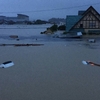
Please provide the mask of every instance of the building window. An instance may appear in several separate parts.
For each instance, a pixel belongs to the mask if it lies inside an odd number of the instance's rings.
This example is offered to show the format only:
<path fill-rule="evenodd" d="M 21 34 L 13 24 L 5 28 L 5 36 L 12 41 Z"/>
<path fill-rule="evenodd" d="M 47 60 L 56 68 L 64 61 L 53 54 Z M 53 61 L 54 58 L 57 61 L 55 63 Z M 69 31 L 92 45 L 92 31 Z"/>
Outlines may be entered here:
<path fill-rule="evenodd" d="M 96 28 L 96 23 L 89 23 L 89 28 Z"/>
<path fill-rule="evenodd" d="M 83 24 L 80 24 L 80 28 L 83 28 Z"/>

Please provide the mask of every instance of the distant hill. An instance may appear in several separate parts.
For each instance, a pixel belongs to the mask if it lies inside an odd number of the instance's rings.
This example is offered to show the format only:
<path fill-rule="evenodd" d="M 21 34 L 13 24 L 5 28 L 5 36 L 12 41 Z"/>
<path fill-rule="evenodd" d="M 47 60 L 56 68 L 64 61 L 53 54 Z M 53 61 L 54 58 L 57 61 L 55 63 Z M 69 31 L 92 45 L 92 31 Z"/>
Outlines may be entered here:
<path fill-rule="evenodd" d="M 65 24 L 66 19 L 62 18 L 52 18 L 47 21 L 54 24 Z"/>

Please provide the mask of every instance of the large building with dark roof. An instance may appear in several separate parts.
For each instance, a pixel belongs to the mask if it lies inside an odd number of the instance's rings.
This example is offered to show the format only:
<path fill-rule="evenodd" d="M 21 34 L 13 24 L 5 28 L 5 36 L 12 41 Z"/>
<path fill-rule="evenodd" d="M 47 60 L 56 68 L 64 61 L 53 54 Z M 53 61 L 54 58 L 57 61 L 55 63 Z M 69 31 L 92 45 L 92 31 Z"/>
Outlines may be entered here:
<path fill-rule="evenodd" d="M 17 17 L 12 17 L 0 16 L 0 21 L 9 21 L 18 22 L 29 21 L 29 16 L 22 14 L 17 14 Z"/>

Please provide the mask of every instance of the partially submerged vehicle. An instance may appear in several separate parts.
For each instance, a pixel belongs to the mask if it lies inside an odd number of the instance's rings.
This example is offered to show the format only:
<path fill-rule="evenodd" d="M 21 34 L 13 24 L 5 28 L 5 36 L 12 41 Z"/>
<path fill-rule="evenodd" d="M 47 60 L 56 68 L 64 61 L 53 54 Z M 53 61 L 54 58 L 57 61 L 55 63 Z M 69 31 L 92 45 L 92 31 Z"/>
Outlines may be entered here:
<path fill-rule="evenodd" d="M 76 32 L 78 33 L 73 32 L 69 32 L 71 33 L 68 33 L 65 35 L 60 36 L 60 38 L 82 38 L 82 32 Z"/>
<path fill-rule="evenodd" d="M 85 65 L 89 65 L 96 66 L 100 67 L 100 64 L 95 63 L 90 61 L 84 61 L 83 59 L 82 63 Z"/>
<path fill-rule="evenodd" d="M 7 68 L 13 66 L 15 64 L 11 61 L 6 61 L 8 62 L 5 62 L 1 64 L 0 63 L 0 68 Z"/>

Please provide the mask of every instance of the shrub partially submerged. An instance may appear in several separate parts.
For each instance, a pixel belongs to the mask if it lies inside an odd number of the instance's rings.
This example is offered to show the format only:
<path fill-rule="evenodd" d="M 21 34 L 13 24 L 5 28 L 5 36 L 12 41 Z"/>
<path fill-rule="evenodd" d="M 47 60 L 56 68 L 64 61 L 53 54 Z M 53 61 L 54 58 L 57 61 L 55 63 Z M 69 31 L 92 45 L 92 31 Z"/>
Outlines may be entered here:
<path fill-rule="evenodd" d="M 67 26 L 63 25 L 62 25 L 58 27 L 59 26 L 55 24 L 51 26 L 52 27 L 47 28 L 47 30 L 43 32 L 40 33 L 43 34 L 44 34 L 56 32 L 58 30 L 65 30 L 65 27 Z"/>

